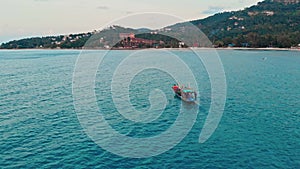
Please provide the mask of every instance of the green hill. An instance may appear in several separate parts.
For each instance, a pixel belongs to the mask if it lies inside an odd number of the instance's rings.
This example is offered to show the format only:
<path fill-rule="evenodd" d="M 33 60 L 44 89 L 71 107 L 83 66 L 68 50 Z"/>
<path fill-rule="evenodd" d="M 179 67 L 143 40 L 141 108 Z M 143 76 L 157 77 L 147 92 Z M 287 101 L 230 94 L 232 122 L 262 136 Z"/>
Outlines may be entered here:
<path fill-rule="evenodd" d="M 255 48 L 262 47 L 271 47 L 288 48 L 300 45 L 300 5 L 299 0 L 266 0 L 255 5 L 240 11 L 226 12 L 216 14 L 207 18 L 173 25 L 160 30 L 152 31 L 146 28 L 138 29 L 124 28 L 120 26 L 112 26 L 106 29 L 87 33 L 55 36 L 30 38 L 12 41 L 1 45 L 0 48 L 5 49 L 43 48 L 82 48 L 88 42 L 89 46 L 99 48 L 112 47 L 113 44 L 117 44 L 120 40 L 119 33 L 135 33 L 137 38 L 142 38 L 159 41 L 164 41 L 164 46 L 177 47 L 179 42 L 175 39 L 166 37 L 163 31 L 168 31 L 167 35 L 173 37 L 179 37 L 185 31 L 189 31 L 190 23 L 201 29 L 204 34 L 208 37 L 215 47 L 226 47 L 230 46 L 241 47 L 251 47 Z M 204 42 L 196 35 L 190 32 L 190 36 L 183 37 L 189 42 L 189 46 L 196 44 L 196 46 L 211 46 L 211 44 L 200 44 Z M 161 36 L 149 32 L 155 32 L 159 34 L 164 34 Z"/>
<path fill-rule="evenodd" d="M 227 12 L 216 14 L 215 15 L 204 19 L 192 21 L 191 22 L 202 30 L 215 45 L 220 46 L 226 46 L 230 45 L 242 47 L 242 46 L 257 47 L 280 47 L 282 48 L 300 45 L 300 5 L 299 1 L 289 1 L 292 3 L 285 3 L 289 0 L 279 0 L 275 1 L 267 0 L 257 4 L 257 5 L 239 11 L 231 12 Z"/>
<path fill-rule="evenodd" d="M 90 44 L 88 45 L 92 45 L 91 41 L 93 41 L 94 45 L 98 47 L 103 47 L 107 44 L 108 44 L 119 41 L 119 33 L 129 33 L 131 32 L 136 33 L 139 31 L 134 29 L 119 27 L 121 26 L 111 26 L 107 28 L 100 31 L 96 31 L 85 33 L 65 35 L 54 36 L 29 38 L 18 40 L 11 41 L 7 43 L 1 44 L 0 48 L 5 49 L 21 49 L 44 48 L 53 48 L 70 49 L 70 48 L 74 49 L 78 49 L 82 48 L 89 40 Z"/>

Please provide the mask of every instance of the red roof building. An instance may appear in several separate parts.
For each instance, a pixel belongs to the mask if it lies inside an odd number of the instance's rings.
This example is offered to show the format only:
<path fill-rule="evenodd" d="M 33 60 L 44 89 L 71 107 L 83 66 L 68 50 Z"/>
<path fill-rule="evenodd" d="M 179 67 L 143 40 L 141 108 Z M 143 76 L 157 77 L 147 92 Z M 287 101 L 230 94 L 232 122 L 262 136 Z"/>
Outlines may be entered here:
<path fill-rule="evenodd" d="M 123 47 L 127 48 L 144 47 L 152 47 L 159 42 L 156 41 L 154 40 L 143 39 L 141 38 L 137 38 L 136 39 L 135 34 L 131 33 L 120 33 L 119 36 L 121 40 L 121 42 L 123 46 Z"/>

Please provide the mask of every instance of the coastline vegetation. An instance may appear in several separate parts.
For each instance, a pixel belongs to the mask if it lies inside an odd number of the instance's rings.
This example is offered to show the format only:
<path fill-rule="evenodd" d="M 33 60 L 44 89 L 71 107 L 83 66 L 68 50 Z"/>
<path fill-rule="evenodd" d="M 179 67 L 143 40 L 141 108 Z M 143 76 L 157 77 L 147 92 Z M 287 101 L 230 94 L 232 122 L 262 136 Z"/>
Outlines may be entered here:
<path fill-rule="evenodd" d="M 209 39 L 212 43 L 211 47 L 222 48 L 229 47 L 252 48 L 300 48 L 300 3 L 286 0 L 266 0 L 255 5 L 240 11 L 228 12 L 219 13 L 204 19 L 189 21 L 201 30 Z M 161 35 L 159 31 L 172 31 L 176 30 L 176 34 L 183 33 L 177 30 L 185 30 L 187 23 L 179 23 L 159 30 L 139 29 L 124 28 L 120 26 L 112 26 L 104 30 L 85 33 L 44 37 L 36 37 L 11 41 L 0 45 L 0 49 L 81 49 L 90 39 L 94 40 L 98 48 L 112 48 L 110 47 L 121 48 L 125 45 L 126 39 L 120 39 L 119 34 L 124 33 L 132 33 L 136 34 L 136 38 L 140 38 L 148 40 L 152 40 L 158 42 L 151 45 L 144 43 L 133 46 L 136 48 L 168 48 L 191 47 L 202 47 L 198 43 L 192 46 L 188 46 L 180 44 L 181 42 L 173 38 Z M 114 44 L 113 46 L 109 44 Z"/>

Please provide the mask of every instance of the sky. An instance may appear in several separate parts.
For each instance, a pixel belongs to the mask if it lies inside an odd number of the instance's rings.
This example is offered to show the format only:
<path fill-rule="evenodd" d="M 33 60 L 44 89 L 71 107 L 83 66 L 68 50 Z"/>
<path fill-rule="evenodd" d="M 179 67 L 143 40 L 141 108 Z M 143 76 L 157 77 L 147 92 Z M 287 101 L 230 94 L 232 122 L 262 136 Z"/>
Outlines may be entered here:
<path fill-rule="evenodd" d="M 182 0 L 178 1 L 172 0 L 0 0 L 0 44 L 8 41 L 27 37 L 55 35 L 88 32 L 101 29 L 113 24 L 117 24 L 122 26 L 135 28 L 146 27 L 154 29 L 159 28 L 173 24 L 179 21 L 186 21 L 204 18 L 219 12 L 238 10 L 257 4 L 260 0 L 198 0 Z M 149 17 L 152 13 L 156 13 L 153 17 Z M 141 13 L 147 13 L 146 15 Z"/>

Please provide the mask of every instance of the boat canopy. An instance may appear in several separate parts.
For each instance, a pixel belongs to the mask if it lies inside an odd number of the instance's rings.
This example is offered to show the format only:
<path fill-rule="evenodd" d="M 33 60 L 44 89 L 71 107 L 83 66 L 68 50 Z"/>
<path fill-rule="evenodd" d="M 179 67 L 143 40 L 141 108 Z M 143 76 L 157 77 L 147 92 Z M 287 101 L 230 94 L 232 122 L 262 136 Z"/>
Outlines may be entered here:
<path fill-rule="evenodd" d="M 186 93 L 193 93 L 195 91 L 188 89 L 184 89 L 183 92 Z"/>

